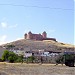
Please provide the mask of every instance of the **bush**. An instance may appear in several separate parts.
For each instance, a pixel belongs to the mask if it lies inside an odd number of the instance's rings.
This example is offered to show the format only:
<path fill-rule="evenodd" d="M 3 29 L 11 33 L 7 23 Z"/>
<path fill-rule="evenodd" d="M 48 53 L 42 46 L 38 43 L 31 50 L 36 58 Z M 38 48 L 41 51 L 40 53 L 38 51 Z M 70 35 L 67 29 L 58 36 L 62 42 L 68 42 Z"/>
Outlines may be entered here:
<path fill-rule="evenodd" d="M 75 60 L 75 54 L 65 54 L 64 57 L 65 55 L 65 60 Z"/>
<path fill-rule="evenodd" d="M 23 64 L 23 56 L 21 55 L 20 57 L 19 55 L 16 61 L 17 62 L 22 62 Z"/>
<path fill-rule="evenodd" d="M 19 56 L 15 54 L 16 53 L 6 50 L 5 50 L 2 56 L 2 60 L 5 61 L 12 62 L 10 63 L 17 62 L 22 62 L 23 64 L 23 55 Z"/>
<path fill-rule="evenodd" d="M 3 61 L 0 57 L 0 62 L 4 62 Z"/>
<path fill-rule="evenodd" d="M 34 56 L 29 57 L 27 58 L 27 62 L 32 62 L 33 64 L 34 58 L 35 60 Z"/>
<path fill-rule="evenodd" d="M 64 55 L 59 56 L 56 60 L 56 63 L 59 64 L 64 64 Z"/>
<path fill-rule="evenodd" d="M 67 66 L 74 67 L 74 66 L 75 54 L 66 54 L 64 55 L 65 57 L 65 65 Z"/>
<path fill-rule="evenodd" d="M 9 52 L 9 54 L 8 61 L 12 63 L 16 61 L 18 57 L 15 53 L 11 52 Z"/>
<path fill-rule="evenodd" d="M 5 61 L 7 61 L 9 56 L 9 51 L 7 50 L 5 50 L 2 56 L 2 60 Z"/>

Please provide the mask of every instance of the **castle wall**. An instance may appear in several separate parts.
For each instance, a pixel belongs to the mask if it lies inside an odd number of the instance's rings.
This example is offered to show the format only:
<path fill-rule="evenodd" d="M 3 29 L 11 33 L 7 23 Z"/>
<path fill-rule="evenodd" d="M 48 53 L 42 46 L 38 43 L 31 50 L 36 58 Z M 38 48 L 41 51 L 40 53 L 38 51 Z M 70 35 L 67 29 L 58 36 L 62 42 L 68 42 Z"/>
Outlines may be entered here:
<path fill-rule="evenodd" d="M 54 38 L 44 38 L 41 40 L 51 40 L 56 41 L 56 39 Z"/>
<path fill-rule="evenodd" d="M 32 33 L 30 31 L 27 35 L 27 39 L 32 39 Z"/>
<path fill-rule="evenodd" d="M 43 38 L 42 35 L 38 34 L 33 34 L 33 39 L 37 40 L 41 40 Z"/>
<path fill-rule="evenodd" d="M 45 32 L 43 32 L 41 36 L 41 34 L 34 34 L 30 32 L 29 33 L 24 35 L 25 39 L 38 40 L 51 40 L 56 41 L 56 39 L 54 38 L 47 38 L 47 33 Z"/>

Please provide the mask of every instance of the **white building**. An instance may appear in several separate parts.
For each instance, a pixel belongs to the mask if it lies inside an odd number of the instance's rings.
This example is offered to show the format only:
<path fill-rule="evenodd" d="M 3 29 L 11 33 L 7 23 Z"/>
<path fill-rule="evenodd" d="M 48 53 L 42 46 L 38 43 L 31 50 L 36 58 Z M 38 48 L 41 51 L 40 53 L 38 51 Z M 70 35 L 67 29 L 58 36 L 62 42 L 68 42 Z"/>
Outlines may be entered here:
<path fill-rule="evenodd" d="M 16 50 L 12 49 L 14 50 L 8 50 L 11 51 L 20 56 L 23 55 L 24 57 L 28 57 L 32 56 L 32 53 L 28 51 L 20 50 Z"/>
<path fill-rule="evenodd" d="M 44 52 L 40 55 L 42 56 L 46 56 L 53 57 L 60 55 L 58 53 L 54 53 Z"/>

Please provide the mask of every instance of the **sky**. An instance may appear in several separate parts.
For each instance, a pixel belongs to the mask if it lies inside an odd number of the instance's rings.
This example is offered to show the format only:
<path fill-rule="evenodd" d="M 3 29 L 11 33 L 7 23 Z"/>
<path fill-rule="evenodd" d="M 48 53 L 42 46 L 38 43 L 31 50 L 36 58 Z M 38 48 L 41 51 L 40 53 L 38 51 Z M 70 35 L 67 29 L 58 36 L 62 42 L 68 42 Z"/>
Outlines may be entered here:
<path fill-rule="evenodd" d="M 43 33 L 41 32 L 45 31 L 47 32 L 47 36 L 52 38 L 52 37 L 57 39 L 57 41 L 66 43 L 71 44 L 75 44 L 75 39 L 74 41 L 75 36 L 74 34 L 75 30 L 74 32 L 75 25 L 74 27 L 75 23 L 74 18 L 75 18 L 74 13 L 74 7 L 75 7 L 74 5 L 75 1 L 73 0 L 0 0 L 0 44 L 6 43 L 12 41 L 13 41 L 24 38 L 24 34 L 29 32 L 30 30 L 33 33 Z"/>

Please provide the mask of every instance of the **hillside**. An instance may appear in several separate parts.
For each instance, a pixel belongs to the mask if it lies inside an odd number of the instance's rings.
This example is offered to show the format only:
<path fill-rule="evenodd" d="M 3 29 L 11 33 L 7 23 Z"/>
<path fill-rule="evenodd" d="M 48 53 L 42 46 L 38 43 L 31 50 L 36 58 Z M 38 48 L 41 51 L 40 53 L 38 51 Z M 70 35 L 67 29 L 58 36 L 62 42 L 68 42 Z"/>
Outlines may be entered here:
<path fill-rule="evenodd" d="M 10 45 L 15 45 L 15 48 L 21 48 L 25 50 L 28 50 L 26 49 L 31 50 L 36 50 L 43 49 L 47 51 L 61 51 L 59 52 L 66 51 L 74 51 L 75 47 L 74 45 L 67 44 L 54 41 L 50 40 L 38 41 L 30 40 L 22 39 L 20 40 L 19 40 L 12 42 L 2 45 L 3 46 L 7 47 L 5 46 Z"/>
<path fill-rule="evenodd" d="M 0 45 L 0 58 L 1 58 L 4 51 L 4 47 L 3 49 Z"/>

